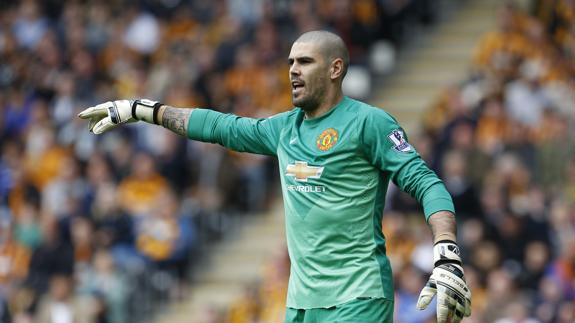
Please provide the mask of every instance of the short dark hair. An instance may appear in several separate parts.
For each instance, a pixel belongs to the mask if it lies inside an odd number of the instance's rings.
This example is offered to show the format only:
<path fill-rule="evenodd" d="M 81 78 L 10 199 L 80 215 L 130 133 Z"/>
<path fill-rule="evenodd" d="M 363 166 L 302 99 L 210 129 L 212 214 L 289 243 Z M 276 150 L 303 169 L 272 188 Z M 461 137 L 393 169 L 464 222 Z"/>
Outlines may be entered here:
<path fill-rule="evenodd" d="M 349 64 L 349 53 L 347 47 L 342 39 L 337 34 L 324 30 L 316 30 L 307 32 L 301 35 L 295 42 L 313 42 L 318 44 L 323 55 L 330 62 L 337 58 L 343 59 L 343 69 L 342 78 L 346 76 Z"/>

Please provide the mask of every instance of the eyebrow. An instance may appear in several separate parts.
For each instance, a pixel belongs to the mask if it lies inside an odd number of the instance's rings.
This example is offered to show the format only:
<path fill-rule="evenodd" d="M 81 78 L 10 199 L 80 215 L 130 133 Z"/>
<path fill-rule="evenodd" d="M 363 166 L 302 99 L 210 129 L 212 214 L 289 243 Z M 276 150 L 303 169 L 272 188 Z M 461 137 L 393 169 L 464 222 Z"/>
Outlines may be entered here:
<path fill-rule="evenodd" d="M 309 56 L 299 56 L 301 57 L 291 58 L 293 57 L 288 58 L 288 64 L 291 65 L 296 61 L 301 62 L 314 62 L 315 60 L 313 57 Z"/>

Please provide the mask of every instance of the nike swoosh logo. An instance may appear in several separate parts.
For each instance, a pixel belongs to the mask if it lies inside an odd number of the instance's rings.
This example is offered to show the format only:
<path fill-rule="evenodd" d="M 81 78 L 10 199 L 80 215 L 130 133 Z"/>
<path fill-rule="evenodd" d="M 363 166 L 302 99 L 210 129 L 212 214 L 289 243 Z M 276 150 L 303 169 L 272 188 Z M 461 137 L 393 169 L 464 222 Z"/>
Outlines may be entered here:
<path fill-rule="evenodd" d="M 296 137 L 292 138 L 291 139 L 289 142 L 290 145 L 292 145 L 296 143 L 297 139 Z"/>

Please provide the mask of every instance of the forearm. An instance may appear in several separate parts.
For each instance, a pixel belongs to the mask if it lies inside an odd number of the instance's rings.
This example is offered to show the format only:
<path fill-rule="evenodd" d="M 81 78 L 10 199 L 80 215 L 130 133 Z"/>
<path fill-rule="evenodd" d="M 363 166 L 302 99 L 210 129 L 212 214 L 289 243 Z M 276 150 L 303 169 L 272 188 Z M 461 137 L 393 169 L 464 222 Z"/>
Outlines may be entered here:
<path fill-rule="evenodd" d="M 275 141 L 271 141 L 273 128 L 267 123 L 268 119 L 262 119 L 244 118 L 231 114 L 226 114 L 206 109 L 184 108 L 178 108 L 167 105 L 161 105 L 157 110 L 154 118 L 149 117 L 138 119 L 146 122 L 159 125 L 189 139 L 212 143 L 216 143 L 233 150 L 241 152 L 249 152 L 258 154 L 273 155 L 275 154 L 276 145 Z"/>
<path fill-rule="evenodd" d="M 432 232 L 433 238 L 434 243 L 444 240 L 448 240 L 456 242 L 456 222 L 454 213 L 447 211 L 439 211 L 429 216 L 428 222 Z"/>
<path fill-rule="evenodd" d="M 176 108 L 171 106 L 166 105 L 162 105 L 159 109 L 158 114 L 158 124 L 182 136 L 187 136 L 187 128 L 193 109 L 180 108 Z"/>
<path fill-rule="evenodd" d="M 456 223 L 454 213 L 447 211 L 438 211 L 430 216 L 428 220 L 433 235 L 434 243 L 433 252 L 434 268 L 428 282 L 421 292 L 417 304 L 417 308 L 421 310 L 426 308 L 430 303 L 433 297 L 437 294 L 437 322 L 443 323 L 450 322 L 460 322 L 463 318 L 471 314 L 471 292 L 465 281 L 464 272 L 459 248 L 456 243 Z"/>
<path fill-rule="evenodd" d="M 190 139 L 205 142 L 218 144 L 235 151 L 269 155 L 275 155 L 277 143 L 274 139 L 272 126 L 269 118 L 261 119 L 242 117 L 232 114 L 227 114 L 207 109 L 194 109 L 192 113 L 187 114 L 186 120 L 183 124 L 187 131 L 186 136 Z M 172 122 L 167 125 L 173 128 L 179 129 L 182 125 L 179 121 L 183 118 L 171 110 L 167 110 L 175 114 L 171 117 Z"/>
<path fill-rule="evenodd" d="M 393 179 L 400 189 L 414 197 L 423 208 L 426 219 L 430 216 L 440 211 L 446 211 L 455 212 L 451 196 L 445 187 L 443 183 L 437 176 L 425 163 L 422 159 L 416 156 L 408 161 L 404 161 L 399 167 L 399 169 L 395 174 Z"/>

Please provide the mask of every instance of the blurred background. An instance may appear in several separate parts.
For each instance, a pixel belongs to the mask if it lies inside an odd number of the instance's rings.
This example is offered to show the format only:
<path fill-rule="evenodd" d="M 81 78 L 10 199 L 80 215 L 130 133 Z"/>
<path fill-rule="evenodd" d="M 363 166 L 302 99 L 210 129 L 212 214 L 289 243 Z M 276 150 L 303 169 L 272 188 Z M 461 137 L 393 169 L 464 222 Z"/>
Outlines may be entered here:
<path fill-rule="evenodd" d="M 251 117 L 265 117 L 291 108 L 286 58 L 293 40 L 304 31 L 327 28 L 340 34 L 350 48 L 352 65 L 344 85 L 346 94 L 389 110 L 405 127 L 419 153 L 442 178 L 455 201 L 467 280 L 473 292 L 473 315 L 464 322 L 575 322 L 575 27 L 575 0 L 500 1 L 496 0 L 243 0 L 39 1 L 1 1 L 0 7 L 0 323 L 17 322 L 67 323 L 180 322 L 221 323 L 282 322 L 289 265 L 283 234 L 283 216 L 275 159 L 230 152 L 218 146 L 185 140 L 159 127 L 131 125 L 97 137 L 75 115 L 85 107 L 116 98 L 150 98 L 181 107 L 204 107 Z M 391 185 L 383 222 L 396 285 L 396 322 L 434 322 L 434 310 L 416 311 L 416 299 L 432 268 L 431 237 L 418 204 Z"/>

